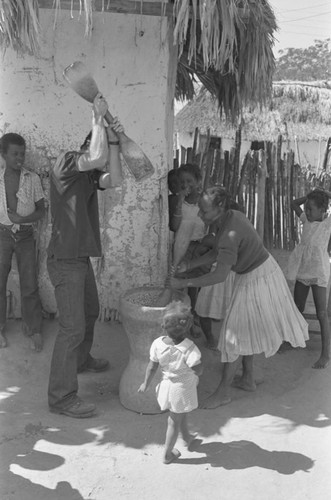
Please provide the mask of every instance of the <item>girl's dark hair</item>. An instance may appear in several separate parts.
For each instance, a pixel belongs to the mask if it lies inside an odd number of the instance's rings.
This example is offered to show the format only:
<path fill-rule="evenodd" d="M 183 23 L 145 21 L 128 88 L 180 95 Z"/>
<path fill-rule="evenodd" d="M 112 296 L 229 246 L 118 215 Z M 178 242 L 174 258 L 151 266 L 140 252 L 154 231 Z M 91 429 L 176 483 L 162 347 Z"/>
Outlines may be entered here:
<path fill-rule="evenodd" d="M 206 197 L 210 200 L 213 207 L 219 206 L 223 206 L 224 210 L 228 210 L 233 207 L 233 201 L 229 192 L 224 187 L 220 186 L 214 186 L 206 189 L 202 192 L 201 197 Z"/>
<path fill-rule="evenodd" d="M 170 327 L 179 330 L 185 329 L 191 326 L 193 320 L 193 316 L 191 310 L 191 306 L 180 301 L 172 301 L 166 306 L 163 317 L 162 322 L 162 327 L 166 329 Z"/>
<path fill-rule="evenodd" d="M 319 209 L 323 209 L 325 212 L 328 208 L 329 202 L 329 198 L 325 192 L 317 189 L 307 194 L 307 200 L 312 200 Z"/>
<path fill-rule="evenodd" d="M 11 144 L 25 147 L 26 145 L 25 139 L 20 135 L 15 133 L 7 133 L 2 136 L 0 144 L 0 149 L 2 153 L 7 153 L 8 149 L 10 145 Z"/>
<path fill-rule="evenodd" d="M 202 178 L 201 172 L 198 166 L 194 164 L 188 163 L 185 164 L 181 164 L 179 168 L 177 170 L 179 175 L 182 173 L 188 173 L 195 177 L 196 181 L 200 181 Z"/>
<path fill-rule="evenodd" d="M 179 192 L 180 188 L 179 178 L 178 173 L 178 169 L 173 169 L 169 171 L 167 177 L 168 187 L 169 191 L 173 194 L 177 194 Z"/>

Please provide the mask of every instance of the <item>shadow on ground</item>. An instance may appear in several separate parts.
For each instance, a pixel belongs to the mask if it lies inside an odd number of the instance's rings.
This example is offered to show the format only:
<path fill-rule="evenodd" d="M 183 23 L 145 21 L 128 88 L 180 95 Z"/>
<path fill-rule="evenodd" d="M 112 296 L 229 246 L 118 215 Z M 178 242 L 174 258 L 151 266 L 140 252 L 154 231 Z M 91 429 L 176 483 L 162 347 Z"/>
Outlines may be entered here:
<path fill-rule="evenodd" d="M 48 413 L 47 404 L 47 389 L 49 366 L 53 342 L 57 329 L 56 321 L 45 321 L 45 349 L 40 355 L 30 351 L 27 342 L 20 332 L 20 322 L 11 321 L 8 330 L 9 347 L 0 352 L 2 400 L 0 406 L 1 428 L 1 482 L 3 490 L 0 500 L 55 500 L 98 499 L 97 482 L 84 497 L 60 472 L 68 466 L 79 475 L 79 465 L 82 460 L 98 460 L 101 456 L 105 456 L 105 475 L 111 464 L 115 467 L 117 453 L 121 453 L 120 445 L 127 448 L 130 460 L 137 460 L 136 450 L 140 450 L 138 460 L 149 460 L 148 445 L 161 446 L 164 442 L 167 414 L 143 415 L 124 409 L 119 402 L 118 387 L 121 375 L 128 361 L 128 342 L 121 325 L 98 324 L 94 354 L 110 359 L 112 369 L 104 374 L 83 374 L 79 376 L 80 394 L 86 400 L 96 402 L 100 412 L 94 419 L 76 420 Z M 223 437 L 222 431 L 232 419 L 253 420 L 257 428 L 280 435 L 289 434 L 302 425 L 318 428 L 330 426 L 331 401 L 329 397 L 330 368 L 319 371 L 310 369 L 320 350 L 320 339 L 315 334 L 308 343 L 306 349 L 298 349 L 267 359 L 257 356 L 257 373 L 265 379 L 254 394 L 234 389 L 232 404 L 212 410 L 196 410 L 191 417 L 192 429 L 198 431 L 203 440 L 191 458 L 182 458 L 176 463 L 183 465 L 203 464 L 226 470 L 240 470 L 256 467 L 288 476 L 299 471 L 307 472 L 314 467 L 314 459 L 301 453 L 285 450 L 268 450 L 249 440 L 228 440 Z M 198 339 L 197 344 L 201 347 L 205 369 L 199 388 L 200 397 L 204 398 L 215 389 L 222 374 L 218 355 L 203 348 L 203 339 Z M 96 474 L 92 467 L 90 474 Z"/>

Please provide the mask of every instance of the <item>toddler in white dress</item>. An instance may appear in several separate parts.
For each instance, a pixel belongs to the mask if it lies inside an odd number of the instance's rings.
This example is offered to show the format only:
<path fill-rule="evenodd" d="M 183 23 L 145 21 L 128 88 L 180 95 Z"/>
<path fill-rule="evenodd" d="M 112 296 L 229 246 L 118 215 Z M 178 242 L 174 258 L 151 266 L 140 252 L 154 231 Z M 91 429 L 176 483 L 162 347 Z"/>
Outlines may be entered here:
<path fill-rule="evenodd" d="M 198 407 L 197 391 L 198 379 L 202 372 L 201 354 L 198 348 L 190 339 L 186 338 L 193 323 L 193 317 L 189 306 L 179 301 L 172 301 L 165 309 L 162 325 L 165 335 L 158 338 L 152 343 L 150 350 L 150 361 L 146 369 L 145 379 L 139 388 L 137 392 L 145 392 L 159 365 L 162 371 L 163 379 L 157 387 L 157 399 L 161 410 L 169 410 L 168 425 L 165 444 L 164 463 L 168 464 L 179 458 L 180 452 L 174 447 L 180 431 L 187 446 L 191 445 L 196 436 L 190 433 L 187 424 L 187 414 Z"/>

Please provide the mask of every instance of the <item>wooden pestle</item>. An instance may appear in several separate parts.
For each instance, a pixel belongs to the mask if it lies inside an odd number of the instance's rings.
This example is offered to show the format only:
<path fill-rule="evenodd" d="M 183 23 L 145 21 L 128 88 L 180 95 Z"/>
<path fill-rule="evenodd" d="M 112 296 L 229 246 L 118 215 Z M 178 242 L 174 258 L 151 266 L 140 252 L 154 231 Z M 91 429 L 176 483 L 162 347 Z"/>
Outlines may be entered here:
<path fill-rule="evenodd" d="M 171 289 L 170 284 L 169 286 L 165 286 L 164 290 L 162 291 L 156 300 L 154 304 L 154 307 L 166 307 L 167 304 L 171 302 L 173 293 L 172 287 Z M 169 275 L 170 277 L 174 276 L 176 270 L 172 268 L 172 265 L 171 268 Z"/>

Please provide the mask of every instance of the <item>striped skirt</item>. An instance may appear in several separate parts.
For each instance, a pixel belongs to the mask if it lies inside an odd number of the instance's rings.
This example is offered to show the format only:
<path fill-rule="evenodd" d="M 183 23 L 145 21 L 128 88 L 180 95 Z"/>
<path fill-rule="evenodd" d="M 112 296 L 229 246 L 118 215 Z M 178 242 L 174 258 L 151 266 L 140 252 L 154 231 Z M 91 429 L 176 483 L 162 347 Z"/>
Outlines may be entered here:
<path fill-rule="evenodd" d="M 223 282 L 208 286 L 202 287 L 199 292 L 195 307 L 195 312 L 201 317 L 206 317 L 218 320 L 224 319 L 231 299 L 233 285 L 236 274 L 231 270 L 225 281 Z"/>
<path fill-rule="evenodd" d="M 296 306 L 283 273 L 274 258 L 270 255 L 268 259 L 260 266 L 248 274 L 237 274 L 235 278 L 232 295 L 226 317 L 222 326 L 218 345 L 221 355 L 222 362 L 233 362 L 241 355 L 248 355 L 264 353 L 266 357 L 274 355 L 278 350 L 283 341 L 287 341 L 294 347 L 305 347 L 305 342 L 308 338 L 308 325 Z"/>

